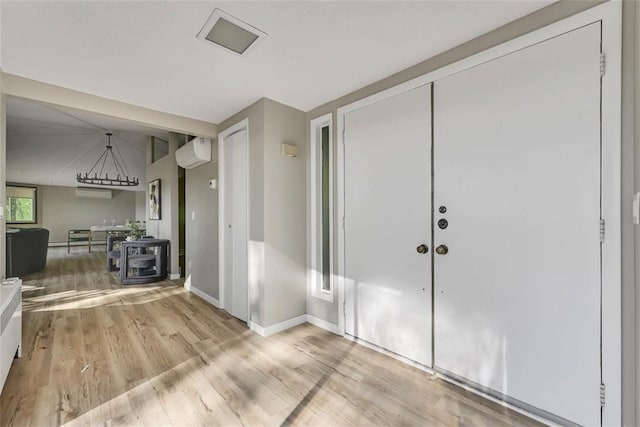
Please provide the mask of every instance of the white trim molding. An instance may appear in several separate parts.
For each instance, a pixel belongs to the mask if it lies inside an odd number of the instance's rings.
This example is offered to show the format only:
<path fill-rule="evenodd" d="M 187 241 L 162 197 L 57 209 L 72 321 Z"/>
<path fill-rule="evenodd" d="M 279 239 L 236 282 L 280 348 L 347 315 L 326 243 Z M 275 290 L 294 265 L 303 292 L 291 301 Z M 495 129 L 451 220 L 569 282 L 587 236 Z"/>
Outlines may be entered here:
<path fill-rule="evenodd" d="M 308 323 L 328 331 L 335 334 L 338 334 L 338 326 L 322 319 L 321 319 L 308 314 L 302 315 L 296 317 L 276 324 L 268 327 L 264 327 L 253 321 L 250 321 L 249 328 L 263 337 L 267 337 L 302 324 Z"/>
<path fill-rule="evenodd" d="M 254 331 L 263 337 L 267 337 L 307 322 L 307 315 L 305 314 L 284 321 L 267 327 L 264 327 L 253 321 L 250 321 L 249 325 L 250 329 Z"/>
<path fill-rule="evenodd" d="M 512 411 L 522 414 L 527 417 L 535 420 L 545 425 L 556 425 L 549 422 L 551 421 L 534 413 L 496 397 L 477 388 L 472 387 L 465 383 L 449 376 L 436 371 L 431 370 L 431 372 L 434 377 L 462 388 L 467 391 L 481 396 L 486 399 Z M 422 369 L 429 373 L 429 370 Z"/>
<path fill-rule="evenodd" d="M 265 333 L 265 329 L 255 321 L 250 321 L 248 325 L 250 330 L 251 330 L 264 337 L 266 336 Z"/>
<path fill-rule="evenodd" d="M 185 289 L 202 299 L 213 306 L 217 308 L 220 308 L 219 301 L 201 290 L 191 286 L 190 284 L 188 287 L 186 281 L 185 283 Z"/>
<path fill-rule="evenodd" d="M 332 303 L 334 299 L 334 267 L 333 256 L 334 252 L 333 231 L 334 224 L 333 205 L 333 117 L 332 112 L 310 121 L 310 136 L 309 173 L 310 193 L 309 214 L 309 230 L 308 251 L 309 255 L 307 280 L 313 297 Z M 322 269 L 323 265 L 322 252 L 323 241 L 322 236 L 322 185 L 321 171 L 322 165 L 322 130 L 325 126 L 329 128 L 329 213 L 329 259 L 329 290 L 322 289 Z"/>
<path fill-rule="evenodd" d="M 306 318 L 307 323 L 311 324 L 318 327 L 333 333 L 339 335 L 338 330 L 338 325 L 334 324 L 323 319 L 318 318 L 307 313 Z"/>

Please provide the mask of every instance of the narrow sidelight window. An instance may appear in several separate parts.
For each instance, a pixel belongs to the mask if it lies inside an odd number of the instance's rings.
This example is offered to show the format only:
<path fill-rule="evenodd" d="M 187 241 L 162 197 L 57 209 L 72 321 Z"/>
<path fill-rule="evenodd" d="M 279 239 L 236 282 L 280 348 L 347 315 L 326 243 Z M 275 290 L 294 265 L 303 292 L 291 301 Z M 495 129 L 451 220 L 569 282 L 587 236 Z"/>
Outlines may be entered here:
<path fill-rule="evenodd" d="M 330 274 L 330 232 L 330 189 L 329 185 L 330 181 L 330 159 L 329 155 L 330 149 L 329 143 L 330 135 L 330 129 L 328 125 L 321 128 L 321 171 L 322 177 L 321 181 L 322 193 L 322 204 L 321 208 L 322 226 L 322 277 L 323 275 L 322 288 L 323 291 L 331 291 Z"/>
<path fill-rule="evenodd" d="M 332 255 L 333 243 L 332 235 L 333 223 L 332 216 L 333 212 L 332 189 L 333 182 L 332 175 L 332 115 L 327 115 L 311 121 L 311 138 L 310 173 L 311 213 L 310 270 L 310 284 L 313 296 L 328 301 L 333 302 Z"/>

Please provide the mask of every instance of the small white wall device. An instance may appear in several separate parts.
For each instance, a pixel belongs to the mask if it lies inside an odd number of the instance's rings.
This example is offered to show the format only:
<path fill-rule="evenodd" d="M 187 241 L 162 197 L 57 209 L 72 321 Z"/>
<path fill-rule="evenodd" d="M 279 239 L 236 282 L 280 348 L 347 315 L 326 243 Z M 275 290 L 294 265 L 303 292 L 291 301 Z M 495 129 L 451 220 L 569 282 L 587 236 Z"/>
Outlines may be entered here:
<path fill-rule="evenodd" d="M 210 139 L 200 137 L 196 137 L 178 149 L 175 153 L 176 161 L 178 165 L 186 169 L 192 169 L 204 164 L 212 160 L 212 152 L 211 148 L 212 142 Z"/>
<path fill-rule="evenodd" d="M 295 157 L 299 156 L 300 152 L 300 150 L 298 146 L 292 144 L 288 144 L 284 143 L 281 146 L 281 154 L 285 156 L 291 157 Z"/>
<path fill-rule="evenodd" d="M 208 181 L 208 185 L 210 189 L 217 189 L 217 180 L 215 179 L 211 179 Z"/>

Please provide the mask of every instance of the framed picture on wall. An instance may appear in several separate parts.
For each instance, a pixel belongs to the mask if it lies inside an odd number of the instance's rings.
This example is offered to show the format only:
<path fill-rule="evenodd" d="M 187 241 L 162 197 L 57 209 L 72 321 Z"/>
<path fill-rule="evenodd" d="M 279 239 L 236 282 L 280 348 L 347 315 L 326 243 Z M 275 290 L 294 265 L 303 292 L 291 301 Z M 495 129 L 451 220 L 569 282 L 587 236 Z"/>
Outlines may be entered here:
<path fill-rule="evenodd" d="M 157 179 L 148 183 L 148 193 L 149 215 L 150 220 L 161 220 L 161 179 Z"/>

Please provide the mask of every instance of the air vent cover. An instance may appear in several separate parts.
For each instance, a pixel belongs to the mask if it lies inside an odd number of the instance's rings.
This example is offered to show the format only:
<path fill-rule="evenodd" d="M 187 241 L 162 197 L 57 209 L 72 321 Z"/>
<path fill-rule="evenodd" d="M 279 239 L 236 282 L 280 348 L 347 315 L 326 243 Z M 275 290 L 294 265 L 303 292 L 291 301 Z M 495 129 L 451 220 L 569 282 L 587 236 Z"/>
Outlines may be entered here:
<path fill-rule="evenodd" d="M 262 38 L 267 37 L 265 33 L 250 25 L 224 12 L 219 9 L 215 9 L 197 36 L 198 39 L 208 42 L 240 55 L 244 55 L 254 48 Z"/>

